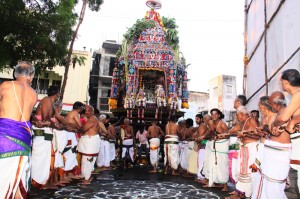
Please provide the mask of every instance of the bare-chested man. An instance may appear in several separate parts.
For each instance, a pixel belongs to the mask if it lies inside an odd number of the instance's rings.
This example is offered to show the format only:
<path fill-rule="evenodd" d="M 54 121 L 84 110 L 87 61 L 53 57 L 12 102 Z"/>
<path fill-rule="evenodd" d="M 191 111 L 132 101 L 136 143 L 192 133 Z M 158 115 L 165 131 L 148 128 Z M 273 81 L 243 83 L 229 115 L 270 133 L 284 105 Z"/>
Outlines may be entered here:
<path fill-rule="evenodd" d="M 208 187 L 216 186 L 215 183 L 221 184 L 220 187 L 223 187 L 222 191 L 226 191 L 228 190 L 227 185 L 227 183 L 229 179 L 229 171 L 228 167 L 229 161 L 228 157 L 229 145 L 229 139 L 223 137 L 222 135 L 228 131 L 228 127 L 222 119 L 224 118 L 224 115 L 219 109 L 215 108 L 210 111 L 210 112 L 212 119 L 213 120 L 209 121 L 209 126 L 213 133 L 213 141 L 211 149 L 214 154 L 210 156 L 209 165 L 210 169 L 209 174 L 209 182 Z"/>
<path fill-rule="evenodd" d="M 110 149 L 110 158 L 111 164 L 113 167 L 112 161 L 114 161 L 116 156 L 116 133 L 115 128 L 111 123 L 110 124 L 111 120 L 109 115 L 106 115 L 106 119 L 105 126 L 107 130 L 108 134 L 109 143 Z"/>
<path fill-rule="evenodd" d="M 77 149 L 78 151 L 82 156 L 81 168 L 81 172 L 84 177 L 84 179 L 82 183 L 79 184 L 86 185 L 90 184 L 91 180 L 90 179 L 91 174 L 94 169 L 94 165 L 99 152 L 100 146 L 100 142 L 99 131 L 100 129 L 98 120 L 94 115 L 94 110 L 92 106 L 86 105 L 86 110 L 85 114 L 87 118 L 86 124 L 83 127 L 83 134 L 80 139 L 78 145 Z"/>
<path fill-rule="evenodd" d="M 203 166 L 204 164 L 205 152 L 205 148 L 207 140 L 204 140 L 205 134 L 207 130 L 207 126 L 205 122 L 204 123 L 202 114 L 197 114 L 195 118 L 196 120 L 196 124 L 198 125 L 197 130 L 197 136 L 195 139 L 200 147 L 199 146 L 198 156 L 197 173 L 197 177 L 195 181 L 202 183 L 204 182 L 205 178 L 206 177 L 202 175 Z"/>
<path fill-rule="evenodd" d="M 164 144 L 164 149 L 165 157 L 164 161 L 165 169 L 165 174 L 169 173 L 168 172 L 169 166 L 171 167 L 172 171 L 172 175 L 178 175 L 178 173 L 174 172 L 177 170 L 179 163 L 179 156 L 178 149 L 179 149 L 178 145 L 179 141 L 178 136 L 178 126 L 175 122 L 176 118 L 174 115 L 171 115 L 169 119 L 169 123 L 166 125 L 165 130 L 166 134 Z"/>
<path fill-rule="evenodd" d="M 100 144 L 100 151 L 97 159 L 97 163 L 98 169 L 99 167 L 101 171 L 106 170 L 110 170 L 110 152 L 109 137 L 109 133 L 106 128 L 105 125 L 106 119 L 106 115 L 102 114 L 101 114 L 99 118 L 100 134 L 101 141 Z"/>
<path fill-rule="evenodd" d="M 245 198 L 251 197 L 252 193 L 253 179 L 249 166 L 255 163 L 256 154 L 257 150 L 256 145 L 257 147 L 257 142 L 260 138 L 260 136 L 257 136 L 255 131 L 258 126 L 258 122 L 254 118 L 250 116 L 250 114 L 245 106 L 241 106 L 237 108 L 237 118 L 242 126 L 241 131 L 237 134 L 241 141 L 238 158 L 238 162 L 239 166 L 236 174 L 237 176 L 236 191 L 231 193 L 233 195 L 227 198 Z"/>
<path fill-rule="evenodd" d="M 0 143 L 1 147 L 0 152 L 0 198 L 26 198 L 27 192 L 29 187 L 28 183 L 30 176 L 29 160 L 28 157 L 30 153 L 31 139 L 31 133 L 30 131 L 31 125 L 29 121 L 34 106 L 37 100 L 37 95 L 30 85 L 34 76 L 35 70 L 34 66 L 23 60 L 16 65 L 14 75 L 17 80 L 4 82 L 0 86 L 0 137 L 1 135 Z"/>
<path fill-rule="evenodd" d="M 291 98 L 291 99 L 287 107 L 278 113 L 272 126 L 275 127 L 280 128 L 278 127 L 287 123 L 287 130 L 288 128 L 290 133 L 293 133 L 295 128 L 290 124 L 296 124 L 295 120 L 299 120 L 300 112 L 300 72 L 295 69 L 287 69 L 282 73 L 281 80 L 282 90 L 290 94 Z M 300 135 L 299 131 L 292 136 L 292 143 L 293 145 L 291 157 L 291 162 L 293 165 L 293 167 L 297 169 L 298 177 L 298 190 L 300 190 L 300 179 L 299 181 L 300 175 L 300 143 L 299 139 L 295 139 L 296 136 L 300 136 Z"/>
<path fill-rule="evenodd" d="M 128 166 L 128 163 L 133 163 L 134 161 L 134 157 L 133 159 L 134 153 L 134 149 L 135 141 L 134 137 L 133 128 L 130 124 L 130 122 L 128 118 L 125 118 L 124 120 L 124 124 L 125 125 L 121 126 L 121 136 L 123 141 L 122 142 L 122 157 L 124 160 L 124 166 L 125 170 Z"/>
<path fill-rule="evenodd" d="M 54 170 L 54 166 L 53 164 L 54 160 L 53 147 L 52 143 L 53 139 L 53 129 L 55 126 L 55 110 L 54 103 L 59 99 L 60 95 L 60 91 L 58 86 L 53 86 L 53 85 L 48 88 L 47 92 L 47 96 L 42 99 L 37 108 L 35 117 L 37 121 L 32 123 L 34 124 L 33 129 L 35 139 L 33 139 L 32 150 L 32 165 L 31 169 L 32 177 L 32 184 L 35 188 L 40 189 L 58 189 L 58 187 L 54 186 L 53 178 Z M 40 152 L 43 151 L 43 153 Z"/>
<path fill-rule="evenodd" d="M 211 144 L 213 143 L 212 138 L 212 132 L 210 128 L 209 129 L 209 124 L 211 120 L 211 116 L 208 114 L 207 114 L 203 116 L 203 121 L 202 125 L 205 125 L 206 130 L 205 131 L 204 135 L 199 137 L 198 139 L 201 140 L 207 140 L 206 143 L 204 155 L 204 160 L 202 172 L 205 177 L 205 180 L 201 181 L 199 180 L 197 181 L 207 186 L 208 184 L 209 174 L 210 156 L 214 155 L 215 154 L 211 152 Z"/>
<path fill-rule="evenodd" d="M 156 173 L 157 171 L 157 167 L 159 155 L 160 143 L 160 137 L 164 136 L 164 132 L 162 130 L 158 125 L 157 127 L 156 121 L 153 120 L 151 123 L 152 124 L 148 129 L 148 133 L 150 140 L 149 139 L 150 145 L 150 157 L 151 165 L 153 166 L 153 170 L 149 172 L 151 173 Z"/>
<path fill-rule="evenodd" d="M 73 173 L 73 169 L 78 169 L 78 162 L 76 158 L 77 154 L 76 153 L 76 149 L 78 142 L 76 135 L 76 133 L 80 133 L 82 132 L 82 128 L 83 126 L 80 120 L 80 115 L 84 110 L 85 112 L 85 106 L 82 102 L 76 101 L 73 105 L 73 109 L 68 113 L 65 119 L 71 131 L 67 131 L 68 143 L 66 147 L 67 149 L 64 153 L 65 161 L 65 165 L 63 169 L 65 171 L 65 180 L 66 180 L 73 179 L 78 179 L 82 177 L 79 175 L 75 176 Z M 66 177 L 67 175 L 68 179 Z"/>

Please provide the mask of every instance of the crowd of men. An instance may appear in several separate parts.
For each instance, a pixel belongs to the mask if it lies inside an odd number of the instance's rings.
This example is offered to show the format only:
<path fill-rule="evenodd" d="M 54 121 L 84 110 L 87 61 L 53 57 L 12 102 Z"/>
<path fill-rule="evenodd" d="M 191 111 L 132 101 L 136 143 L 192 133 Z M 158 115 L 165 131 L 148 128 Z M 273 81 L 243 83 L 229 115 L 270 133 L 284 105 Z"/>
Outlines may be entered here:
<path fill-rule="evenodd" d="M 196 176 L 195 181 L 206 187 L 219 187 L 223 191 L 228 191 L 227 185 L 230 180 L 235 183 L 235 189 L 228 198 L 287 198 L 284 191 L 288 184 L 288 177 L 290 166 L 298 171 L 298 178 L 300 173 L 300 135 L 299 131 L 300 115 L 300 73 L 294 69 L 285 70 L 281 77 L 282 89 L 292 97 L 288 105 L 282 92 L 276 91 L 269 96 L 263 96 L 259 99 L 258 106 L 259 111 L 248 111 L 246 107 L 247 100 L 245 96 L 239 94 L 232 104 L 236 110 L 236 120 L 230 129 L 224 121 L 224 114 L 217 108 L 212 109 L 207 115 L 197 114 L 195 119 L 197 126 L 195 128 L 191 118 L 177 122 L 175 115 L 170 115 L 168 124 L 162 130 L 153 119 L 149 128 L 140 128 L 136 134 L 129 119 L 125 118 L 111 125 L 109 115 L 102 115 L 91 106 L 76 101 L 73 105 L 73 109 L 65 116 L 61 116 L 62 108 L 59 87 L 50 86 L 46 97 L 40 101 L 33 115 L 32 111 L 37 101 L 37 94 L 30 86 L 35 70 L 33 65 L 23 61 L 16 65 L 14 75 L 17 80 L 4 82 L 0 86 L 0 198 L 26 198 L 30 186 L 37 190 L 44 189 L 55 189 L 64 186 L 74 179 L 80 179 L 80 185 L 90 185 L 92 172 L 111 170 L 112 162 L 116 156 L 116 142 L 120 139 L 120 155 L 126 168 L 141 160 L 143 151 L 153 168 L 149 173 L 157 173 L 159 165 L 160 143 L 164 137 L 164 173 L 174 175 L 182 174 L 188 177 Z M 133 157 L 136 145 L 138 149 L 137 158 Z"/>

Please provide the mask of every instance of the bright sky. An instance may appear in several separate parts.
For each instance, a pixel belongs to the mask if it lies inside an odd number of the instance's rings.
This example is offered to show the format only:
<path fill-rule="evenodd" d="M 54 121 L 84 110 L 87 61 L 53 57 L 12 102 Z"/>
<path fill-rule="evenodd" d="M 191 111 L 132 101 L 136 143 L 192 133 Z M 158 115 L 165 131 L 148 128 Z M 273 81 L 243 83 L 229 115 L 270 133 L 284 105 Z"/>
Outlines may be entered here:
<path fill-rule="evenodd" d="M 244 52 L 243 36 L 244 6 L 244 1 L 238 0 L 162 0 L 162 7 L 158 12 L 163 16 L 177 19 L 176 23 L 179 27 L 180 50 L 184 55 L 188 64 L 191 64 L 188 69 L 188 78 L 190 79 L 189 90 L 207 92 L 209 87 L 207 87 L 210 79 L 222 74 L 236 76 L 237 78 L 237 89 L 238 95 L 242 93 L 243 54 Z M 82 25 L 80 28 L 78 38 L 75 43 L 75 49 L 79 50 L 83 50 L 83 48 L 95 50 L 99 49 L 105 40 L 115 40 L 121 43 L 122 37 L 126 30 L 134 24 L 136 20 L 144 17 L 146 12 L 149 8 L 145 4 L 146 0 L 105 0 L 99 12 L 91 12 L 88 8 Z"/>

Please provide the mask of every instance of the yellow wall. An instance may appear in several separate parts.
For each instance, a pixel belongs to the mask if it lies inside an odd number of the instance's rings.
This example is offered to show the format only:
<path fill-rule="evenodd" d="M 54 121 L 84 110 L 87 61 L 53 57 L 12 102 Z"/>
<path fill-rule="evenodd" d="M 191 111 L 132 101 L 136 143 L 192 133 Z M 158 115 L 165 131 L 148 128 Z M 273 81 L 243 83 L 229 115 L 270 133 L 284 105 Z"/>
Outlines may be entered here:
<path fill-rule="evenodd" d="M 78 56 L 82 56 L 86 57 L 86 59 L 84 65 L 80 66 L 77 63 L 74 70 L 73 67 L 72 62 L 69 69 L 69 70 L 67 83 L 64 96 L 63 103 L 73 104 L 75 101 L 79 101 L 83 102 L 86 101 L 86 97 L 88 90 L 89 79 L 91 64 L 91 53 L 90 53 L 86 51 L 73 51 L 73 54 L 75 54 Z M 60 76 L 62 76 L 62 80 L 61 80 L 63 83 L 63 79 L 65 68 L 62 66 L 57 66 L 52 69 L 54 70 L 48 70 L 54 72 Z M 1 72 L 0 75 L 1 78 L 6 78 L 11 79 L 13 78 L 12 71 L 11 69 L 10 71 L 6 72 Z M 49 78 L 49 86 L 51 85 L 52 79 L 57 79 L 57 75 L 50 75 Z M 37 99 L 41 99 L 47 95 L 39 94 Z"/>

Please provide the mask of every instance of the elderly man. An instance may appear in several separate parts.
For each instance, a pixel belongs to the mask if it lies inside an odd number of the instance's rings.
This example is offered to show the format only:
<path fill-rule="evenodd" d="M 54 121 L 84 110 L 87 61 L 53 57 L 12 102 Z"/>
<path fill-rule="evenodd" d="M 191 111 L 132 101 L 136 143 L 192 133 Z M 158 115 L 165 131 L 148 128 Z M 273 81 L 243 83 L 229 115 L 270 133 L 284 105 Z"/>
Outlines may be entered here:
<path fill-rule="evenodd" d="M 237 118 L 242 126 L 241 130 L 238 135 L 241 140 L 241 145 L 239 151 L 238 160 L 239 166 L 236 175 L 237 175 L 236 192 L 231 193 L 234 194 L 230 198 L 238 198 L 251 197 L 252 193 L 253 178 L 251 170 L 248 166 L 254 164 L 256 156 L 256 150 L 257 142 L 260 137 L 255 134 L 255 131 L 258 126 L 258 122 L 254 118 L 250 117 L 250 114 L 244 105 L 237 108 Z"/>
<path fill-rule="evenodd" d="M 14 81 L 9 81 L 5 82 L 0 85 L 0 165 L 0 198 L 26 198 L 28 187 L 28 183 L 30 176 L 29 159 L 31 140 L 31 133 L 30 131 L 31 125 L 29 121 L 33 108 L 37 100 L 37 95 L 30 85 L 34 76 L 35 68 L 29 62 L 23 61 L 18 63 L 15 69 L 14 75 L 17 79 Z"/>
<path fill-rule="evenodd" d="M 82 183 L 79 184 L 83 185 L 87 185 L 91 183 L 90 177 L 92 172 L 94 169 L 94 165 L 99 152 L 100 146 L 100 138 L 98 133 L 100 129 L 99 125 L 98 120 L 94 115 L 94 110 L 92 106 L 86 105 L 86 110 L 85 114 L 87 118 L 88 118 L 86 123 L 83 127 L 83 135 L 80 139 L 77 148 L 78 152 L 82 155 L 81 170 L 81 172 L 84 177 L 84 179 Z"/>
<path fill-rule="evenodd" d="M 292 145 L 291 163 L 293 167 L 297 169 L 298 173 L 298 188 L 300 188 L 299 175 L 300 177 L 300 163 L 299 142 L 297 138 L 295 137 L 299 136 L 299 133 L 294 133 L 291 129 L 294 129 L 295 126 L 291 125 L 291 123 L 298 123 L 294 121 L 300 116 L 300 103 L 299 105 L 300 97 L 300 72 L 295 69 L 288 69 L 283 72 L 281 78 L 281 83 L 283 91 L 285 91 L 291 95 L 291 99 L 289 103 L 286 108 L 279 111 L 272 125 L 275 130 L 282 128 L 286 130 L 286 132 L 295 134 L 291 136 L 292 140 Z M 288 127 L 279 127 L 283 125 Z"/>

